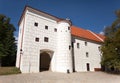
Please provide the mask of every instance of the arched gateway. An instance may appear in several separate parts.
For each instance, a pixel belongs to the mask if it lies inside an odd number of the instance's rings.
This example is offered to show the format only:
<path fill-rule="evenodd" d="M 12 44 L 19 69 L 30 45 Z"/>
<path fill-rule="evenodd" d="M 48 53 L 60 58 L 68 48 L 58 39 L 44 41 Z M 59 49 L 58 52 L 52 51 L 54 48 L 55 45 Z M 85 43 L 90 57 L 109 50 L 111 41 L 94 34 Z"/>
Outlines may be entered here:
<path fill-rule="evenodd" d="M 40 56 L 39 65 L 39 69 L 40 73 L 42 71 L 47 71 L 51 69 L 51 62 L 53 54 L 53 51 L 46 49 L 42 49 L 44 50 L 40 50 Z"/>

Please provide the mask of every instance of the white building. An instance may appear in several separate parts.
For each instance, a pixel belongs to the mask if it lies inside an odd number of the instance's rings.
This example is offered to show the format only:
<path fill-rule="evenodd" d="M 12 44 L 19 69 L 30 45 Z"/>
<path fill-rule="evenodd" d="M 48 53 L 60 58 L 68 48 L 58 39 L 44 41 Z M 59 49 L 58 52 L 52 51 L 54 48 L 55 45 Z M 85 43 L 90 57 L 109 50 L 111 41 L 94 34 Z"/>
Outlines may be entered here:
<path fill-rule="evenodd" d="M 68 72 L 72 72 L 77 71 L 75 72 L 89 71 L 93 71 L 100 70 L 101 66 L 100 64 L 101 56 L 99 49 L 99 48 L 103 42 L 104 36 L 94 33 L 88 30 L 84 30 L 84 29 L 73 26 L 70 20 L 66 19 L 62 19 L 49 14 L 35 9 L 30 7 L 26 6 L 20 19 L 19 24 L 19 30 L 18 47 L 17 52 L 16 67 L 20 68 L 21 72 L 24 73 L 41 72 L 39 71 L 49 70 L 55 72 L 62 72 L 66 73 Z"/>

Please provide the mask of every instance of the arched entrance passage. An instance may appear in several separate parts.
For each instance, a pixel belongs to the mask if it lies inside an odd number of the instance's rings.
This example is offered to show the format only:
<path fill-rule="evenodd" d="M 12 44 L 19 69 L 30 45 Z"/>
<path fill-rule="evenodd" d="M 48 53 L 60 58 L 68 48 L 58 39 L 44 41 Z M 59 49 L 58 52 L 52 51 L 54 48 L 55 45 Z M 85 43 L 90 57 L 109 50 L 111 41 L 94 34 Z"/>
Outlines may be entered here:
<path fill-rule="evenodd" d="M 40 72 L 43 71 L 48 71 L 50 69 L 51 65 L 51 61 L 53 53 L 53 51 L 49 50 L 41 50 L 40 53 L 40 64 L 39 62 L 40 66 Z"/>

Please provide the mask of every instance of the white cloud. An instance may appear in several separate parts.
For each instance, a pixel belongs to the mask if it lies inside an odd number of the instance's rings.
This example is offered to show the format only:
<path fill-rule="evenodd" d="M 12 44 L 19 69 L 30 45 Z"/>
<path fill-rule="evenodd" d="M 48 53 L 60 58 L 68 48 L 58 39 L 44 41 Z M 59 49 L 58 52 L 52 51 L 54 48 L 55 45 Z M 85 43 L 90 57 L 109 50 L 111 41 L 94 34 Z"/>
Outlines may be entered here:
<path fill-rule="evenodd" d="M 99 34 L 104 35 L 104 32 L 102 31 L 100 32 L 99 33 Z"/>

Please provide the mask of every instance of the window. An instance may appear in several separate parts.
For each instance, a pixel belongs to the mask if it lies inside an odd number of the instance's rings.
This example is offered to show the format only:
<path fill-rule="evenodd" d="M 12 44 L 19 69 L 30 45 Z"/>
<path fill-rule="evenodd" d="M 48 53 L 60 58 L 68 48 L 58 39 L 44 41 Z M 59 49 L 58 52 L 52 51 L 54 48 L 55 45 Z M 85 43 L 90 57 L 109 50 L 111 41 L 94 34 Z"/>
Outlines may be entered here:
<path fill-rule="evenodd" d="M 69 44 L 69 49 L 70 51 L 71 47 Z"/>
<path fill-rule="evenodd" d="M 101 51 L 101 47 L 99 45 L 98 50 Z"/>
<path fill-rule="evenodd" d="M 68 27 L 68 30 L 70 30 L 70 27 Z"/>
<path fill-rule="evenodd" d="M 87 42 L 85 42 L 85 46 L 87 46 Z"/>
<path fill-rule="evenodd" d="M 54 28 L 54 31 L 57 32 L 57 30 L 58 29 Z"/>
<path fill-rule="evenodd" d="M 39 42 L 39 38 L 37 36 L 35 39 L 36 42 Z"/>
<path fill-rule="evenodd" d="M 80 45 L 81 44 L 77 43 L 77 48 L 80 48 Z"/>
<path fill-rule="evenodd" d="M 36 22 L 35 21 L 34 26 L 38 26 L 38 23 Z"/>
<path fill-rule="evenodd" d="M 45 29 L 48 30 L 48 26 L 45 26 Z"/>
<path fill-rule="evenodd" d="M 86 52 L 86 57 L 89 57 L 89 54 L 90 53 Z"/>
<path fill-rule="evenodd" d="M 49 42 L 49 38 L 48 37 L 44 37 L 44 42 Z"/>

